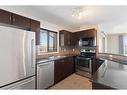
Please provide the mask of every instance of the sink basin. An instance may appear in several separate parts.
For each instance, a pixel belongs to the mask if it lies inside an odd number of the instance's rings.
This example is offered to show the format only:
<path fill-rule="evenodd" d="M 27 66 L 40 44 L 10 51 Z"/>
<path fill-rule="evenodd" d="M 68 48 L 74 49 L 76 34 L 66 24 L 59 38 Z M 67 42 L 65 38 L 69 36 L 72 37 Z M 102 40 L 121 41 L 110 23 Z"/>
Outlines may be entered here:
<path fill-rule="evenodd" d="M 49 59 L 56 59 L 65 57 L 67 56 L 53 56 L 49 57 Z"/>

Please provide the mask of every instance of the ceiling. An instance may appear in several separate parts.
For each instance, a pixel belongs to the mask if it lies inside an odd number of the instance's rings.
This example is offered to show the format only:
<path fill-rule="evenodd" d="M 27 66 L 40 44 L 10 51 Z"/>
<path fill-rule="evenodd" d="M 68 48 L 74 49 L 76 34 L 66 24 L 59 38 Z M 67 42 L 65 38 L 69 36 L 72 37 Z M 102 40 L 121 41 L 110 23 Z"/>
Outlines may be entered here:
<path fill-rule="evenodd" d="M 127 6 L 9 6 L 9 8 L 21 9 L 19 11 L 26 12 L 30 15 L 32 15 L 40 18 L 55 24 L 62 26 L 74 28 L 72 27 L 80 27 L 85 25 L 96 24 L 101 24 L 110 22 L 112 23 L 116 23 L 125 22 L 127 19 L 127 14 L 126 9 L 127 11 Z M 76 8 L 83 8 L 83 14 L 81 18 L 72 17 L 72 14 Z"/>

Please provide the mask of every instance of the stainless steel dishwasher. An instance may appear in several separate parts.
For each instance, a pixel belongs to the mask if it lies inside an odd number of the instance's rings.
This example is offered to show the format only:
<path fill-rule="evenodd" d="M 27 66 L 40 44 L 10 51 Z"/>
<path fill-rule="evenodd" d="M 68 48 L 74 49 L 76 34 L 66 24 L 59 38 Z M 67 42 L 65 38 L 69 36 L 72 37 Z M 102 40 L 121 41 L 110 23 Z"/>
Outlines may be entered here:
<path fill-rule="evenodd" d="M 45 89 L 49 87 L 54 84 L 54 61 L 47 61 L 49 62 L 44 62 L 37 64 L 37 89 Z"/>

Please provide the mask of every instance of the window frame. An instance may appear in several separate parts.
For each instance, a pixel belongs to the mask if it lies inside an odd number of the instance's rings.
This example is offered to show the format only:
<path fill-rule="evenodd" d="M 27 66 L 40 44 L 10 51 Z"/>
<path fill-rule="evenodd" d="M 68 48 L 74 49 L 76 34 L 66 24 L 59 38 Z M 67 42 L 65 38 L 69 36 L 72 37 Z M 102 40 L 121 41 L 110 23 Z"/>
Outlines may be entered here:
<path fill-rule="evenodd" d="M 58 36 L 57 38 L 58 34 L 58 33 L 54 31 L 48 29 L 42 28 L 40 28 L 40 33 L 41 31 L 42 30 L 47 31 L 47 51 L 43 51 L 42 53 L 46 53 L 57 52 L 58 48 L 57 46 L 58 44 L 57 45 Z M 56 35 L 56 49 L 51 50 L 53 51 L 49 50 L 49 32 L 55 33 Z M 40 37 L 40 39 L 41 39 L 41 38 Z"/>

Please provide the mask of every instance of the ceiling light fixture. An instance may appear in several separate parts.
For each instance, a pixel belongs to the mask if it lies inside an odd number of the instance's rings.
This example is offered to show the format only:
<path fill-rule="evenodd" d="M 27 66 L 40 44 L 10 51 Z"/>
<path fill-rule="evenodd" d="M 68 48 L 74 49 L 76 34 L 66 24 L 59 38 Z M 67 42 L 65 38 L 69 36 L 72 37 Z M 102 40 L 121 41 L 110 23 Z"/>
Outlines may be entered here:
<path fill-rule="evenodd" d="M 82 18 L 84 10 L 84 7 L 77 7 L 79 8 L 75 8 L 72 12 L 72 17 L 74 17 L 80 19 Z"/>

